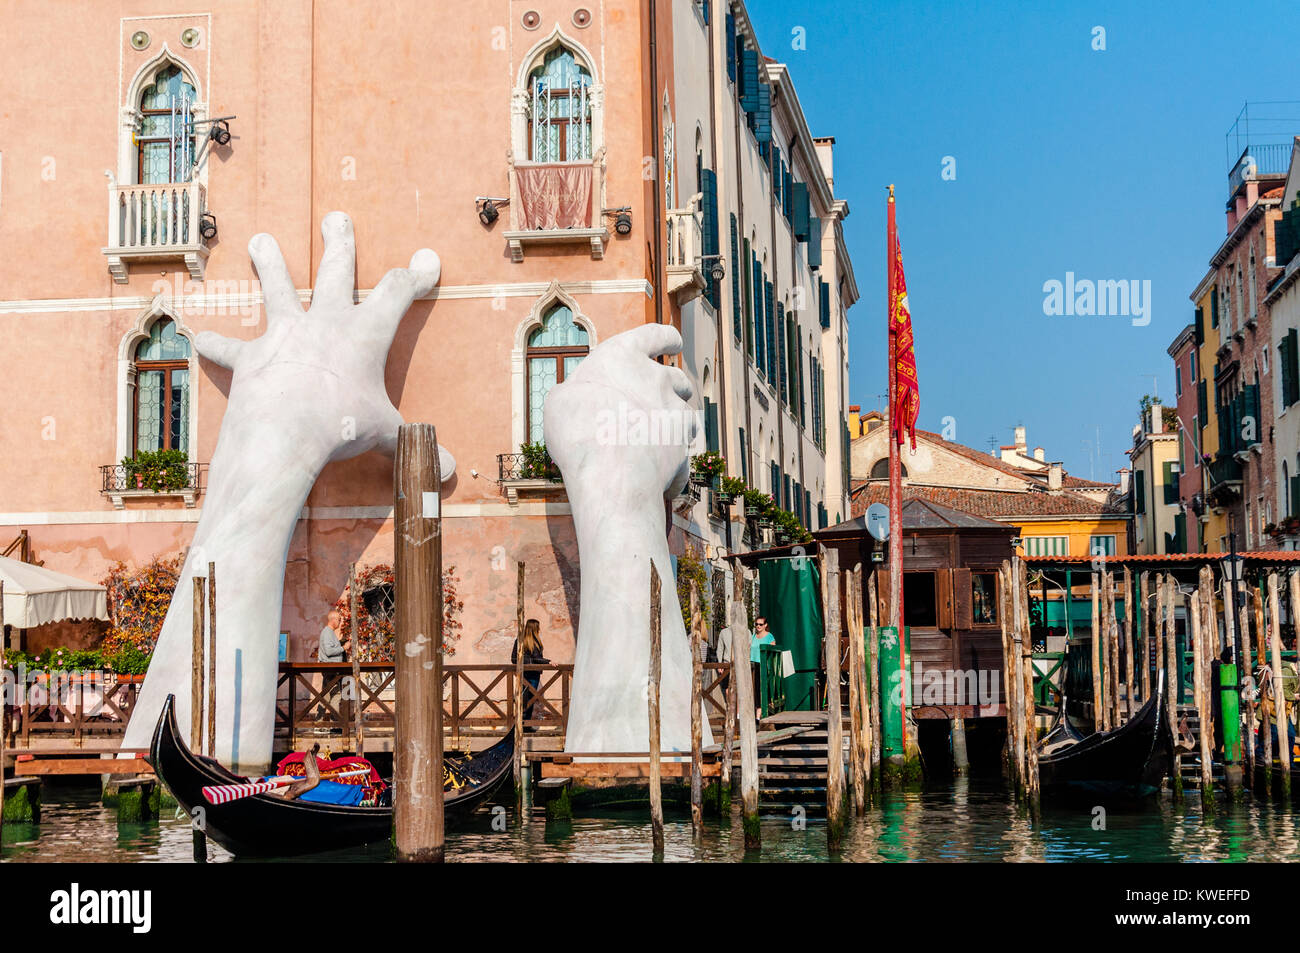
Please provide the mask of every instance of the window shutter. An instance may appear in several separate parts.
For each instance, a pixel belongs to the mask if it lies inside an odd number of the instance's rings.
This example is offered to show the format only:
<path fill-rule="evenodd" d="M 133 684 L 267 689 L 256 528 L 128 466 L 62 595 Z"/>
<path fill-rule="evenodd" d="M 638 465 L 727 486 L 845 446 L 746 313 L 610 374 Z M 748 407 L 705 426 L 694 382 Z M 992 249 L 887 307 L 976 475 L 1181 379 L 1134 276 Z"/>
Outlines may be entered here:
<path fill-rule="evenodd" d="M 798 340 L 797 326 L 795 330 L 798 360 L 797 366 L 798 370 L 798 387 L 799 422 L 801 426 L 805 425 L 806 417 L 805 382 L 806 378 L 804 356 L 802 345 Z"/>
<path fill-rule="evenodd" d="M 1173 472 L 1173 461 L 1165 461 L 1162 466 L 1162 473 L 1164 484 L 1164 503 L 1168 505 L 1177 503 L 1179 498 L 1179 474 Z"/>
<path fill-rule="evenodd" d="M 1145 471 L 1141 470 L 1134 471 L 1135 504 L 1135 513 L 1145 513 L 1145 490 L 1144 483 Z"/>
<path fill-rule="evenodd" d="M 1290 477 L 1290 482 L 1291 516 L 1300 515 L 1300 474 Z"/>
<path fill-rule="evenodd" d="M 1287 401 L 1287 407 L 1300 401 L 1300 342 L 1297 329 L 1289 329 L 1286 339 L 1288 349 L 1287 354 L 1288 379 L 1290 383 L 1290 391 Z"/>
<path fill-rule="evenodd" d="M 829 329 L 831 324 L 830 319 L 830 289 L 828 284 L 825 280 L 821 280 L 819 287 L 820 303 L 820 321 L 822 329 Z"/>
<path fill-rule="evenodd" d="M 971 628 L 973 624 L 973 593 L 971 571 L 966 568 L 953 568 L 951 589 L 953 598 L 953 627 L 959 630 L 966 630 Z"/>
<path fill-rule="evenodd" d="M 756 348 L 756 368 L 760 376 L 765 376 L 767 344 L 767 338 L 763 316 L 763 292 L 762 275 L 756 254 L 751 253 L 752 287 L 752 304 L 753 322 L 755 326 Z"/>
<path fill-rule="evenodd" d="M 782 161 L 780 149 L 777 144 L 772 143 L 770 149 L 772 177 L 772 188 L 778 204 L 781 202 L 781 197 L 782 179 L 780 173 L 782 166 Z"/>
<path fill-rule="evenodd" d="M 740 62 L 741 106 L 744 111 L 752 114 L 757 110 L 759 99 L 758 64 L 758 51 L 749 49 L 742 49 Z"/>
<path fill-rule="evenodd" d="M 739 445 L 741 458 L 742 480 L 749 486 L 748 455 L 745 429 L 742 426 L 739 430 Z"/>
<path fill-rule="evenodd" d="M 1204 310 L 1201 306 L 1195 310 L 1194 321 L 1195 332 L 1194 339 L 1195 343 L 1198 347 L 1204 344 Z"/>
<path fill-rule="evenodd" d="M 754 333 L 752 290 L 752 253 L 747 239 L 743 239 L 741 245 L 741 258 L 734 263 L 737 274 L 741 281 L 741 296 L 743 300 L 743 315 L 745 338 L 745 348 L 746 354 L 752 361 L 755 346 Z M 743 266 L 743 276 L 739 275 Z"/>
<path fill-rule="evenodd" d="M 727 70 L 729 79 L 734 83 L 737 77 L 735 16 L 728 10 L 724 17 L 726 40 Z"/>
<path fill-rule="evenodd" d="M 1219 320 L 1218 297 L 1217 287 L 1211 288 L 1211 327 L 1216 329 L 1219 325 Z"/>
<path fill-rule="evenodd" d="M 809 237 L 809 224 L 810 212 L 809 195 L 807 183 L 796 181 L 792 183 L 792 226 L 796 239 L 805 243 Z"/>
<path fill-rule="evenodd" d="M 716 173 L 709 169 L 703 167 L 700 171 L 702 198 L 703 228 L 702 226 L 704 255 L 717 255 L 719 251 L 719 230 Z M 718 306 L 718 285 L 710 276 L 710 269 L 705 266 L 704 271 L 706 283 L 706 297 L 716 310 Z"/>
<path fill-rule="evenodd" d="M 807 249 L 807 261 L 810 269 L 818 269 L 822 264 L 822 222 L 820 218 L 810 216 L 808 224 Z"/>
<path fill-rule="evenodd" d="M 775 461 L 771 461 L 769 465 L 770 471 L 770 494 L 775 504 L 780 505 L 780 480 L 779 467 Z"/>
<path fill-rule="evenodd" d="M 812 514 L 811 493 L 806 488 L 804 491 L 804 522 L 807 527 L 812 528 L 813 524 Z"/>
<path fill-rule="evenodd" d="M 939 629 L 951 629 L 953 625 L 953 595 L 952 591 L 953 579 L 951 570 L 940 570 L 935 573 L 936 587 L 936 621 Z"/>
<path fill-rule="evenodd" d="M 731 277 L 733 316 L 733 333 L 736 341 L 740 342 L 743 337 L 743 332 L 741 306 L 741 290 L 742 286 L 740 273 L 739 240 L 736 215 L 732 212 L 730 220 L 731 253 L 729 270 Z"/>
<path fill-rule="evenodd" d="M 783 212 L 788 222 L 792 219 L 793 203 L 792 195 L 793 187 L 793 179 L 788 167 L 783 169 L 784 184 L 783 185 L 783 197 L 784 201 Z"/>
<path fill-rule="evenodd" d="M 718 404 L 711 401 L 706 397 L 704 401 L 706 442 L 706 448 L 709 452 L 720 453 L 719 444 L 718 421 Z"/>
<path fill-rule="evenodd" d="M 788 337 L 785 324 L 783 303 L 777 301 L 776 308 L 776 324 L 779 334 L 779 394 L 781 402 L 788 405 L 789 399 L 787 353 Z"/>
<path fill-rule="evenodd" d="M 788 511 L 792 511 L 791 498 L 791 478 L 787 475 L 782 473 L 782 490 L 783 494 L 782 507 Z"/>
<path fill-rule="evenodd" d="M 767 380 L 776 386 L 776 358 L 777 350 L 775 313 L 772 309 L 772 281 L 763 281 L 763 323 L 767 330 Z"/>
<path fill-rule="evenodd" d="M 1198 382 L 1197 387 L 1198 415 L 1200 426 L 1204 427 L 1207 420 L 1207 382 L 1203 379 Z"/>
<path fill-rule="evenodd" d="M 756 140 L 760 143 L 768 143 L 772 142 L 771 127 L 771 111 L 770 86 L 766 83 L 760 83 L 758 87 L 758 99 L 757 106 L 754 112 L 754 129 Z"/>

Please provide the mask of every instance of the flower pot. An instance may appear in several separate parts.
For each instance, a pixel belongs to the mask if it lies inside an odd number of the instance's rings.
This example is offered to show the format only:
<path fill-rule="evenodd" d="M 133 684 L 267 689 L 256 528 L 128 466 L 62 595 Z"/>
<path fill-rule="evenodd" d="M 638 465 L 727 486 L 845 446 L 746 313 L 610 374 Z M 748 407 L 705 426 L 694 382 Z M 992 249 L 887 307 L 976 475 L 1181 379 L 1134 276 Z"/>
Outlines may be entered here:
<path fill-rule="evenodd" d="M 695 486 L 702 487 L 708 486 L 712 483 L 712 478 L 706 474 L 698 472 L 692 472 L 690 478 L 690 483 Z"/>
<path fill-rule="evenodd" d="M 143 487 L 143 475 L 138 473 L 135 474 L 136 488 L 141 490 Z"/>

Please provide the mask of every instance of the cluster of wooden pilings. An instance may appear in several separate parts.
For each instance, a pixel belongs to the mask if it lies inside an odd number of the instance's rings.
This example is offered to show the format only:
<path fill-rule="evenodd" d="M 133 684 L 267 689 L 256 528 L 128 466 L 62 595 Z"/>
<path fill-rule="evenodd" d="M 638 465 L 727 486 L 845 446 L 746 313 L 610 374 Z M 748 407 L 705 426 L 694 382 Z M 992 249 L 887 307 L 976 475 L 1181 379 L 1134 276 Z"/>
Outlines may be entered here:
<path fill-rule="evenodd" d="M 1253 559 L 1248 583 L 1242 561 L 1225 569 L 1215 556 L 1203 561 L 1193 577 L 1196 564 L 1186 559 L 1152 562 L 1159 569 L 1112 568 L 1099 556 L 1085 570 L 1067 570 L 1065 592 L 1067 642 L 1074 639 L 1071 605 L 1079 576 L 1085 577 L 1091 612 L 1092 719 L 1096 731 L 1111 731 L 1132 717 L 1156 689 L 1162 672 L 1167 694 L 1168 729 L 1175 742 L 1169 783 L 1175 800 L 1183 797 L 1182 758 L 1192 756 L 1198 767 L 1190 776 L 1200 787 L 1205 812 L 1214 812 L 1215 767 L 1220 766 L 1229 795 L 1237 796 L 1245 787 L 1290 798 L 1289 709 L 1297 695 L 1283 686 L 1283 599 L 1293 631 L 1300 608 L 1300 570 Z M 1028 596 L 1040 584 L 1045 608 L 1047 583 L 1035 565 L 1026 575 L 1025 562 L 1017 558 L 1002 564 L 1002 619 L 1009 772 L 1019 796 L 1035 809 L 1037 772 L 1031 765 L 1040 722 L 1034 717 L 1032 651 L 1028 643 Z M 1190 681 L 1190 705 L 1181 703 L 1184 681 Z M 1026 678 L 1015 677 L 1023 665 Z"/>

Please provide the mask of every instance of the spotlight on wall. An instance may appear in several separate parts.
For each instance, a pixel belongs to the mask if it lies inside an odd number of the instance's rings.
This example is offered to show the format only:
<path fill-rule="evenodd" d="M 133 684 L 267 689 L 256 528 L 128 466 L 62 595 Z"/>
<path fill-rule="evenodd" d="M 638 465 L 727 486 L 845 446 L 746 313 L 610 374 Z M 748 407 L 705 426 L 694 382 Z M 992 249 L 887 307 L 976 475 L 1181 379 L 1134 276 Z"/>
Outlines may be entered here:
<path fill-rule="evenodd" d="M 484 196 L 480 196 L 475 199 L 479 218 L 484 227 L 489 227 L 499 218 L 499 207 L 509 204 L 509 199 Z"/>
<path fill-rule="evenodd" d="M 224 146 L 230 142 L 231 138 L 231 134 L 228 122 L 223 120 L 218 123 L 212 125 L 209 131 L 209 136 L 217 145 Z"/>
<path fill-rule="evenodd" d="M 205 212 L 200 216 L 199 230 L 202 237 L 205 241 L 211 241 L 217 236 L 218 232 L 217 222 L 214 214 L 209 212 Z"/>
<path fill-rule="evenodd" d="M 612 215 L 615 217 L 615 230 L 618 235 L 623 236 L 630 234 L 632 226 L 632 218 L 630 205 L 622 207 L 602 210 L 602 214 L 607 216 Z"/>

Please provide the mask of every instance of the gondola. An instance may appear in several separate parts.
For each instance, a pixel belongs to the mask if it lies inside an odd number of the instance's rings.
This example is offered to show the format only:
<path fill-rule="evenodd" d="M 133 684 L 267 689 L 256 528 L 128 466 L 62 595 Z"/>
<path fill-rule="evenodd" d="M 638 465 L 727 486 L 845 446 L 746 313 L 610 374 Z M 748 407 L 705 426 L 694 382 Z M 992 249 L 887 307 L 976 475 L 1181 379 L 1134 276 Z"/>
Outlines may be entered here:
<path fill-rule="evenodd" d="M 201 792 L 202 787 L 248 782 L 211 759 L 192 753 L 180 736 L 174 709 L 174 696 L 167 697 L 150 746 L 150 760 L 155 771 L 184 810 L 193 817 L 200 808 L 204 832 L 215 841 L 237 856 L 287 856 L 389 842 L 394 810 L 389 806 L 343 806 L 287 799 L 269 794 L 257 794 L 217 805 L 208 802 Z M 513 736 L 509 735 L 493 746 L 456 764 L 456 774 L 467 781 L 465 786 L 444 797 L 445 820 L 449 825 L 472 814 L 512 772 Z"/>
<path fill-rule="evenodd" d="M 1160 792 L 1161 780 L 1172 768 L 1172 739 L 1168 723 L 1165 672 L 1160 670 L 1157 680 L 1156 691 L 1129 721 L 1112 730 L 1085 734 L 1071 723 L 1067 710 L 1068 698 L 1063 698 L 1057 723 L 1040 744 L 1038 756 L 1040 785 L 1043 792 L 1094 794 L 1139 798 Z"/>

